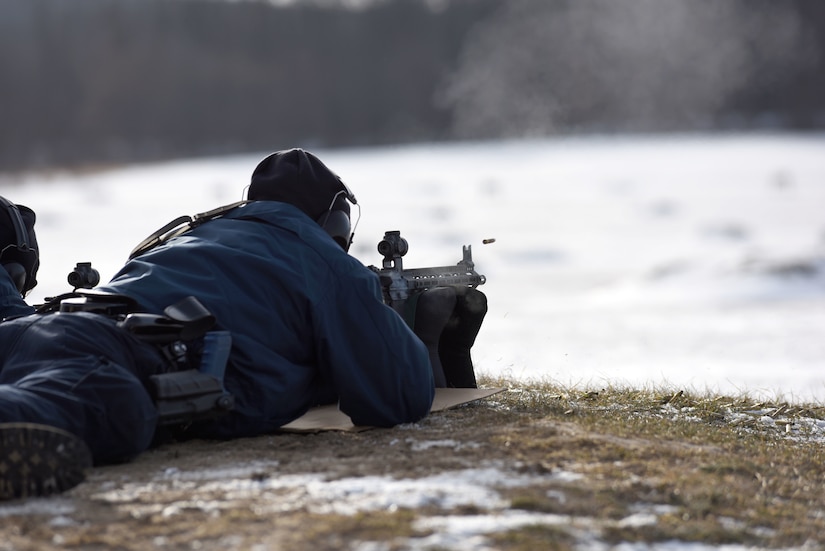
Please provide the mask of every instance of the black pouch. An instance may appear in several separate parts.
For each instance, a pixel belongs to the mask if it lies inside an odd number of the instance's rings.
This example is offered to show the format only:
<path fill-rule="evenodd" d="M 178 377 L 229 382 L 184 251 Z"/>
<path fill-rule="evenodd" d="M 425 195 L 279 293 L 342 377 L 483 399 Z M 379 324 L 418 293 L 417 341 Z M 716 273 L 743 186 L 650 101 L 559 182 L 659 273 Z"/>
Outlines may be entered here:
<path fill-rule="evenodd" d="M 231 334 L 226 331 L 212 331 L 203 335 L 203 346 L 200 352 L 200 364 L 197 368 L 154 375 L 150 377 L 153 395 L 159 415 L 159 424 L 164 425 L 183 425 L 199 420 L 213 418 L 229 411 L 234 407 L 234 397 L 223 387 L 223 376 L 231 348 Z"/>

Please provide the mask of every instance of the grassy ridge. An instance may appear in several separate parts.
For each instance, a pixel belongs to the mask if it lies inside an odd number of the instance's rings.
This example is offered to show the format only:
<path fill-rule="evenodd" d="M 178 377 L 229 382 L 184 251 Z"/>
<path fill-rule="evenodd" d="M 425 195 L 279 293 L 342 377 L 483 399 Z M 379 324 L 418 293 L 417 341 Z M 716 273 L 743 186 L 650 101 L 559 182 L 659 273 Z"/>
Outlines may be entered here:
<path fill-rule="evenodd" d="M 486 378 L 481 386 L 507 388 L 502 393 L 447 411 L 436 412 L 416 424 L 376 430 L 272 435 L 223 442 L 193 441 L 165 445 L 143 454 L 131 463 L 95 468 L 85 483 L 58 498 L 0 505 L 0 548 L 40 551 L 44 549 L 259 549 L 385 551 L 467 549 L 515 550 L 604 548 L 623 543 L 695 542 L 711 546 L 726 544 L 752 548 L 825 549 L 825 407 L 656 389 L 609 388 L 585 391 L 550 384 Z M 378 494 L 377 505 L 358 506 L 379 481 L 402 481 L 401 487 L 422 498 L 417 501 L 386 493 Z M 461 492 L 473 493 L 480 486 L 499 497 L 452 501 L 442 499 L 454 481 Z M 351 484 L 345 493 L 324 491 L 342 480 Z"/>
<path fill-rule="evenodd" d="M 513 387 L 496 397 L 500 407 L 513 414 L 521 414 L 525 424 L 498 437 L 519 456 L 534 459 L 539 450 L 547 467 L 574 471 L 584 475 L 563 505 L 536 491 L 510 496 L 513 507 L 600 518 L 601 536 L 607 543 L 678 540 L 715 544 L 732 543 L 767 547 L 825 545 L 825 406 L 810 404 L 768 403 L 741 396 L 693 395 L 685 392 L 608 388 L 597 391 L 574 391 L 551 384 L 533 383 L 522 389 L 503 380 L 484 380 L 485 385 Z M 541 534 L 520 531 L 500 538 L 509 548 L 528 549 Z M 655 522 L 621 522 L 640 510 L 656 512 Z"/>

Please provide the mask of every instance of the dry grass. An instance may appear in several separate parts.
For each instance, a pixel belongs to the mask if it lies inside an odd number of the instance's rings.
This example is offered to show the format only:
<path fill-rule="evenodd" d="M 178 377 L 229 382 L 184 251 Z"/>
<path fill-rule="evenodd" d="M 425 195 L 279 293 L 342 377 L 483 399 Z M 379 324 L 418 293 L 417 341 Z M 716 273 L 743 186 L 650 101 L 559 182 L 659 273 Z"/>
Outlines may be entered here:
<path fill-rule="evenodd" d="M 453 410 L 434 414 L 414 426 L 354 433 L 283 434 L 223 443 L 202 441 L 169 445 L 147 453 L 131 464 L 95 469 L 89 481 L 55 501 L 69 506 L 65 512 L 0 504 L 0 549 L 285 549 L 398 551 L 408 549 L 451 549 L 430 521 L 530 515 L 531 523 L 510 529 L 498 528 L 476 536 L 489 548 L 506 550 L 569 549 L 626 542 L 700 542 L 711 545 L 734 544 L 764 548 L 823 548 L 825 542 L 825 407 L 816 404 L 766 403 L 743 396 L 728 397 L 671 390 L 609 388 L 585 391 L 544 383 L 483 379 L 482 386 L 508 388 L 504 393 Z M 353 512 L 322 511 L 305 504 L 300 488 L 280 489 L 265 483 L 313 473 L 331 481 L 371 476 L 410 480 L 492 465 L 501 476 L 525 477 L 529 484 L 495 486 L 505 505 L 419 506 Z M 245 475 L 232 475 L 236 481 L 246 476 L 247 490 L 239 491 L 231 479 L 192 484 L 173 475 L 259 462 L 267 461 Z M 455 442 L 417 452 L 415 445 L 428 442 Z"/>
<path fill-rule="evenodd" d="M 576 485 L 563 505 L 542 496 L 539 490 L 512 496 L 512 506 L 565 514 L 588 515 L 619 521 L 639 510 L 659 511 L 656 522 L 641 526 L 619 522 L 605 525 L 601 535 L 606 542 L 683 540 L 715 544 L 734 543 L 767 547 L 825 545 L 825 409 L 822 405 L 759 401 L 746 396 L 693 395 L 683 391 L 607 388 L 596 391 L 569 390 L 550 383 L 533 383 L 525 388 L 515 387 L 498 397 L 498 407 L 524 415 L 522 426 L 496 437 L 526 459 L 541 449 L 548 468 L 572 470 L 586 475 L 586 482 Z M 504 380 L 485 380 L 486 385 L 508 385 Z"/>

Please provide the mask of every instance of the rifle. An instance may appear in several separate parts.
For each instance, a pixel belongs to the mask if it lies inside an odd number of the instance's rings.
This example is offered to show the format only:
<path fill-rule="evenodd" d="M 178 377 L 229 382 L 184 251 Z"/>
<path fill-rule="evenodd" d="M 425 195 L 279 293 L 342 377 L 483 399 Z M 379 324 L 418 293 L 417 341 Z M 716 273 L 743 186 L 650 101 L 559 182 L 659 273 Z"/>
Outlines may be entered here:
<path fill-rule="evenodd" d="M 430 288 L 452 286 L 466 286 L 474 288 L 486 282 L 486 277 L 475 271 L 472 256 L 471 244 L 463 246 L 463 259 L 453 266 L 431 267 L 404 270 L 402 258 L 409 250 L 409 243 L 400 235 L 400 231 L 386 231 L 384 237 L 378 244 L 378 252 L 383 256 L 382 269 L 375 269 L 379 276 L 385 303 L 403 315 L 404 305 L 409 297 Z"/>

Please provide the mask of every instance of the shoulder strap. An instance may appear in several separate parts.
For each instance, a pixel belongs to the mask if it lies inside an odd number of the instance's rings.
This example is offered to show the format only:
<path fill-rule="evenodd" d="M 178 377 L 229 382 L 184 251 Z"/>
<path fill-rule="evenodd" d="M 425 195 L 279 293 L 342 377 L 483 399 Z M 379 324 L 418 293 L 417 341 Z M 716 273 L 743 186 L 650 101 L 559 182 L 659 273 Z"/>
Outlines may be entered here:
<path fill-rule="evenodd" d="M 243 200 L 230 204 L 226 205 L 192 216 L 187 215 L 181 216 L 173 220 L 156 231 L 139 243 L 131 252 L 129 256 L 130 260 L 150 250 L 174 237 L 182 234 L 192 229 L 205 222 L 221 217 L 231 210 L 250 201 Z"/>

